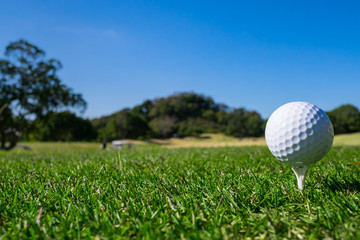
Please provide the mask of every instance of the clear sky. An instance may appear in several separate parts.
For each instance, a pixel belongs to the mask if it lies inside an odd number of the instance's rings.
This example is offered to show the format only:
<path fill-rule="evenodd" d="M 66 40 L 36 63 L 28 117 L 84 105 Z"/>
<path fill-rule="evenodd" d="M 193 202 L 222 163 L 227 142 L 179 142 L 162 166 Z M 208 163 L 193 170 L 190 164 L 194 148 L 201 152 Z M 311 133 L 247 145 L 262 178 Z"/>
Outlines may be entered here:
<path fill-rule="evenodd" d="M 326 110 L 330 110 L 342 104 L 351 103 L 360 108 L 360 3 L 356 1 L 202 1 L 191 0 L 171 1 L 167 0 L 147 1 L 126 0 L 100 1 L 34 1 L 0 0 L 0 45 L 1 57 L 8 42 L 23 38 L 45 50 L 48 57 L 58 58 L 64 65 L 59 74 L 63 81 L 77 92 L 81 92 L 89 104 L 84 116 L 92 118 L 112 113 L 126 107 L 132 107 L 148 99 L 166 96 L 183 91 L 193 91 L 213 97 L 216 102 L 225 103 L 232 107 L 243 107 L 260 112 L 265 119 L 279 106 L 290 101 L 302 100 L 311 102 Z"/>

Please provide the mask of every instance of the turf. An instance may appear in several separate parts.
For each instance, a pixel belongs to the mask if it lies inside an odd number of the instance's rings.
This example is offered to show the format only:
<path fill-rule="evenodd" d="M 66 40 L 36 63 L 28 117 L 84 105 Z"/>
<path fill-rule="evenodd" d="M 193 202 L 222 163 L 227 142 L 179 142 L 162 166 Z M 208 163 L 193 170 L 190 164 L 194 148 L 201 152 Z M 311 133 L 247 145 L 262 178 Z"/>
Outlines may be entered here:
<path fill-rule="evenodd" d="M 286 238 L 315 238 L 360 239 L 360 205 L 359 201 L 360 179 L 359 165 L 350 164 L 359 161 L 360 148 L 333 148 L 323 160 L 312 167 L 308 174 L 304 191 L 297 190 L 296 179 L 289 166 L 274 159 L 265 147 L 224 147 L 222 148 L 150 149 L 146 150 L 104 151 L 99 150 L 14 152 L 0 153 L 0 237 L 5 238 L 48 238 L 69 239 L 92 238 L 102 239 L 111 238 L 176 239 L 180 238 L 207 239 L 257 238 L 261 239 Z"/>

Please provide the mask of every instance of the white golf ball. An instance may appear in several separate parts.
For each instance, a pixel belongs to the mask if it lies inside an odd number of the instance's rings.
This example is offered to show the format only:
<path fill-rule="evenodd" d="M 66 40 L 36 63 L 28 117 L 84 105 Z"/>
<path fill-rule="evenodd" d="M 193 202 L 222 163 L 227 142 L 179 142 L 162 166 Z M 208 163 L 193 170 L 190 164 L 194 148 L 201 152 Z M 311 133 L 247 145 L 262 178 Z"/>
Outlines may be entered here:
<path fill-rule="evenodd" d="M 334 132 L 332 124 L 329 118 L 323 110 L 312 104 L 307 102 L 291 102 L 282 106 L 275 110 L 268 120 L 265 131 L 266 142 L 271 152 L 276 158 L 285 163 L 297 168 L 308 166 L 322 159 L 328 152 L 333 144 Z"/>

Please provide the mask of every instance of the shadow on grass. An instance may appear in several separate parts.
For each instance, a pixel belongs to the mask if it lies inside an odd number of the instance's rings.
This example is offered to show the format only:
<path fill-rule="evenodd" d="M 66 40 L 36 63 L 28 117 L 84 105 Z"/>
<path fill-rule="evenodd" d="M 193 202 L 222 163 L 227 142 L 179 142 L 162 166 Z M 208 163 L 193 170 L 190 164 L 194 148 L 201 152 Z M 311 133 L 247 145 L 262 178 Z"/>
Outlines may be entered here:
<path fill-rule="evenodd" d="M 356 179 L 341 179 L 341 181 L 340 181 L 337 179 L 332 178 L 328 178 L 328 179 L 322 181 L 322 184 L 330 190 L 333 191 L 345 191 L 356 192 L 360 192 L 360 181 Z"/>
<path fill-rule="evenodd" d="M 21 149 L 30 151 L 33 149 L 31 147 L 24 145 L 16 145 L 16 147 L 14 148 Z"/>
<path fill-rule="evenodd" d="M 168 142 L 158 142 L 151 140 L 145 140 L 146 143 L 155 144 L 153 145 L 163 146 L 170 145 L 170 143 Z"/>
<path fill-rule="evenodd" d="M 192 136 L 196 139 L 210 139 L 213 137 L 209 136 Z"/>

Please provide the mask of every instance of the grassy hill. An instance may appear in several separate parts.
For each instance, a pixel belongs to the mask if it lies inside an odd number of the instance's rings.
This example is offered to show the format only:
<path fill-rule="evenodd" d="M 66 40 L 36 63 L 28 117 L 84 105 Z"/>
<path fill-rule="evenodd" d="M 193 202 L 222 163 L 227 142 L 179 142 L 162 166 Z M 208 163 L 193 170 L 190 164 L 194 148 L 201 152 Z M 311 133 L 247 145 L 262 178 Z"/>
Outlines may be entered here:
<path fill-rule="evenodd" d="M 249 146 L 266 145 L 265 139 L 264 137 L 254 138 L 241 138 L 241 139 L 221 134 L 204 134 L 197 138 L 193 137 L 189 137 L 181 139 L 177 139 L 173 138 L 164 140 L 159 140 L 155 139 L 150 141 L 151 143 L 155 143 L 162 146 L 169 147 L 204 147 L 227 146 Z M 336 134 L 333 145 L 336 146 L 360 146 L 360 132 L 356 133 L 337 135 Z"/>
<path fill-rule="evenodd" d="M 358 133 L 344 134 L 338 135 L 335 137 L 334 144 L 336 146 L 360 146 L 360 132 L 356 132 Z"/>

